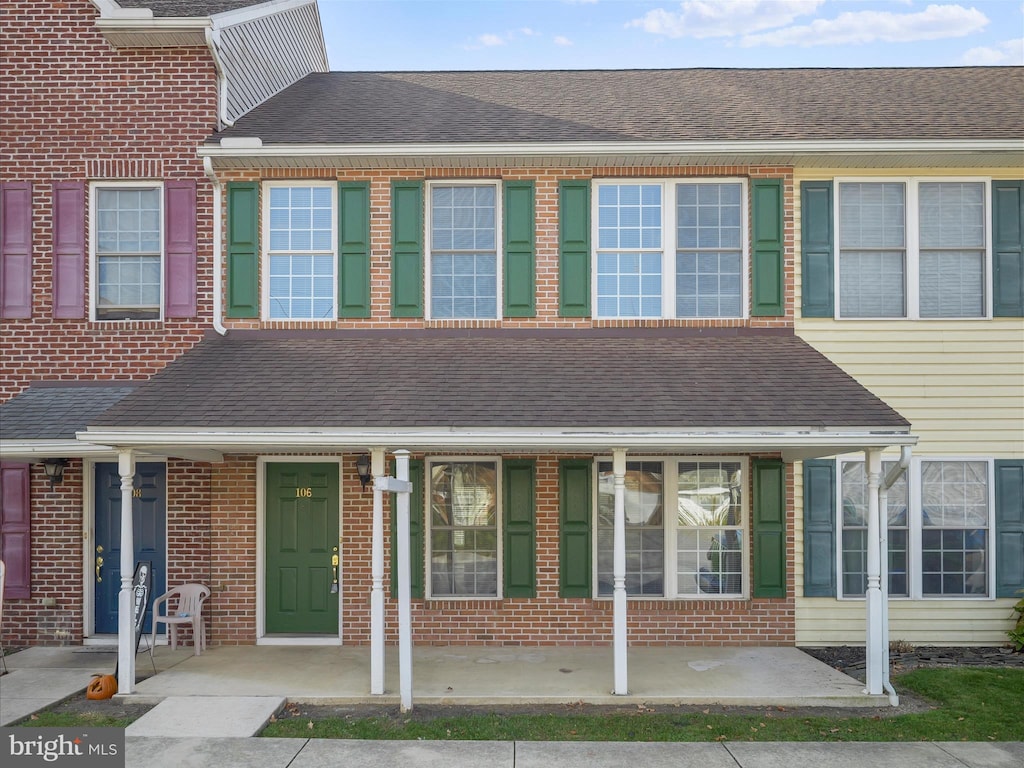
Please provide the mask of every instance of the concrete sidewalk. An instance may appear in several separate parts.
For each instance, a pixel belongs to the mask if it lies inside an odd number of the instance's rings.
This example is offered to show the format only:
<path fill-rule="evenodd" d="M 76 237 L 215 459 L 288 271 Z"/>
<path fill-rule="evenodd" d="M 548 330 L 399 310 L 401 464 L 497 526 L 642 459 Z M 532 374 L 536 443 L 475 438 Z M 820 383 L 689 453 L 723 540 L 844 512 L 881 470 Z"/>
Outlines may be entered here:
<path fill-rule="evenodd" d="M 802 743 L 780 742 L 757 743 L 541 742 L 419 741 L 362 741 L 322 739 L 186 738 L 126 737 L 127 768 L 358 768 L 590 768 L 622 768 L 629 765 L 653 768 L 858 768 L 897 765 L 901 768 L 1020 768 L 1024 763 L 1024 743 L 945 742 L 881 743 Z"/>

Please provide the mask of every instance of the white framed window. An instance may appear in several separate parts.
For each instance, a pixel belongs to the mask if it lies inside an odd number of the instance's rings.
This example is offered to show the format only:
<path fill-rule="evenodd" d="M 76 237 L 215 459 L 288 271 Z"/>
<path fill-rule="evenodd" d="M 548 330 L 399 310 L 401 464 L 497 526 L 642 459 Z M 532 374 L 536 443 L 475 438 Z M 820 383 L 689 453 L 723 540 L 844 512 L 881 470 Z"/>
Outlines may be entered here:
<path fill-rule="evenodd" d="M 155 182 L 125 182 L 94 182 L 90 188 L 90 236 L 92 260 L 92 312 L 94 320 L 139 320 L 160 319 L 162 314 L 164 268 L 163 185 Z"/>
<path fill-rule="evenodd" d="M 500 466 L 499 459 L 475 458 L 437 458 L 428 461 L 427 513 L 428 517 L 428 598 L 500 598 L 502 565 L 500 511 Z"/>
<path fill-rule="evenodd" d="M 429 264 L 429 278 L 427 285 L 429 315 L 430 319 L 496 319 L 500 318 L 501 274 L 501 243 L 499 187 L 497 182 L 474 181 L 470 182 L 432 182 L 428 184 L 427 223 Z"/>
<path fill-rule="evenodd" d="M 625 478 L 626 592 L 632 597 L 699 598 L 741 598 L 747 594 L 749 578 L 747 539 L 748 511 L 745 487 L 748 466 L 745 458 L 664 457 L 627 461 Z M 613 595 L 614 520 L 614 474 L 611 460 L 598 460 L 595 551 L 596 593 L 600 598 Z M 673 513 L 666 514 L 666 502 L 673 497 Z"/>
<path fill-rule="evenodd" d="M 991 299 L 985 287 L 989 284 L 990 270 L 988 218 L 989 180 L 977 178 L 916 178 L 884 179 L 836 179 L 837 268 L 836 273 L 837 316 L 841 318 L 906 318 L 911 319 L 988 318 Z"/>
<path fill-rule="evenodd" d="M 992 595 L 994 574 L 991 562 L 991 533 L 994 523 L 994 501 L 992 495 L 994 465 L 991 459 L 965 458 L 915 458 L 905 476 L 888 491 L 889 588 L 892 595 L 916 598 L 986 598 Z M 840 597 L 863 597 L 866 587 L 866 532 L 867 484 L 863 460 L 840 460 L 837 485 L 840 504 L 838 535 Z M 893 465 L 885 461 L 882 474 Z"/>
<path fill-rule="evenodd" d="M 265 182 L 263 191 L 264 257 L 262 261 L 264 320 L 324 320 L 336 317 L 337 278 L 337 186 L 331 182 Z"/>
<path fill-rule="evenodd" d="M 593 300 L 598 318 L 743 318 L 746 306 L 747 242 L 746 180 L 739 179 L 711 180 L 663 180 L 596 181 L 593 202 L 595 257 Z"/>

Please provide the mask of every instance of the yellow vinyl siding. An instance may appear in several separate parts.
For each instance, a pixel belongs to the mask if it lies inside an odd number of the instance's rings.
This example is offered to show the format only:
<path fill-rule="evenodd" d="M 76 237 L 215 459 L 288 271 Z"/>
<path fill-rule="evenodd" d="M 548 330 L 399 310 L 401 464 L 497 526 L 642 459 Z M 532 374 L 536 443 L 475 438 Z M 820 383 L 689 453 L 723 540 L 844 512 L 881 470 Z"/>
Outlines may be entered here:
<path fill-rule="evenodd" d="M 913 453 L 918 457 L 1018 458 L 1024 455 L 1024 318 L 953 320 L 838 320 L 799 317 L 795 321 L 795 332 L 910 421 L 912 432 L 921 438 Z M 1013 599 L 911 600 L 896 597 L 889 602 L 889 639 L 929 645 L 1002 645 L 1013 622 Z M 796 581 L 796 636 L 798 645 L 861 644 L 865 643 L 865 601 L 803 597 L 802 468 L 797 466 L 794 576 Z M 799 170 L 794 181 L 831 180 L 837 177 L 990 177 L 994 179 L 1024 179 L 1024 168 L 1008 169 L 943 169 L 923 171 L 915 169 L 839 169 Z M 801 306 L 801 261 L 796 256 L 795 306 Z M 794 224 L 797 255 L 800 251 L 801 213 L 797 196 Z"/>

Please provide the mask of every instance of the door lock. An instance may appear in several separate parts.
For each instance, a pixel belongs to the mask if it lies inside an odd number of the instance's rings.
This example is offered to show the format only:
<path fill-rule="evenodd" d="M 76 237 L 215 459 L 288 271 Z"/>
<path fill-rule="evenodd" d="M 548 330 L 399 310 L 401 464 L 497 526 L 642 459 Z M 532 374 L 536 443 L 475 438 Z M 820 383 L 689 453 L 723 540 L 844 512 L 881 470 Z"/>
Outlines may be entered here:
<path fill-rule="evenodd" d="M 331 561 L 333 573 L 333 578 L 330 590 L 330 594 L 336 594 L 339 592 L 338 569 L 340 562 L 339 553 L 339 548 L 334 546 Z"/>
<path fill-rule="evenodd" d="M 104 563 L 104 558 L 101 556 L 97 556 L 95 563 L 96 579 L 97 582 L 102 582 L 101 570 Z"/>

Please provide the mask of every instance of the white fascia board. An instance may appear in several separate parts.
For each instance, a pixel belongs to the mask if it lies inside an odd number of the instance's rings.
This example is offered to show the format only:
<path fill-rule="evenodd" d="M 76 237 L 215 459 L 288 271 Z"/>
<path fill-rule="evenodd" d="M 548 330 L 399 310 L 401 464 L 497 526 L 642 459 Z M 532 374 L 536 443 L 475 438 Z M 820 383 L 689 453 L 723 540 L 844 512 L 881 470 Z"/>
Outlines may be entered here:
<path fill-rule="evenodd" d="M 0 459 L 11 461 L 39 462 L 46 458 L 55 458 L 116 456 L 116 450 L 109 446 L 96 443 L 70 439 L 61 440 L 0 440 Z"/>
<path fill-rule="evenodd" d="M 202 32 L 213 27 L 213 23 L 209 17 L 109 17 L 101 16 L 96 23 L 101 31 L 147 33 L 176 32 Z"/>
<path fill-rule="evenodd" d="M 604 142 L 536 142 L 362 144 L 266 144 L 258 137 L 245 137 L 244 143 L 237 138 L 225 138 L 220 146 L 209 144 L 198 147 L 199 157 L 224 158 L 251 158 L 358 157 L 453 156 L 473 155 L 478 156 L 527 155 L 541 156 L 623 154 L 649 155 L 658 154 L 794 155 L 809 154 L 861 155 L 913 153 L 1002 152 L 1020 151 L 1024 143 L 1021 139 L 1003 140 L 861 140 L 756 141 Z"/>
<path fill-rule="evenodd" d="M 622 448 L 636 452 L 675 451 L 804 451 L 811 455 L 831 455 L 872 448 L 883 448 L 916 444 L 918 437 L 907 432 L 888 430 L 826 431 L 671 431 L 527 429 L 513 430 L 463 430 L 439 428 L 433 429 L 351 430 L 199 430 L 177 429 L 151 430 L 114 430 L 90 429 L 77 435 L 79 440 L 154 451 L 190 450 L 208 448 L 224 453 L 278 449 L 303 450 L 366 450 L 382 446 L 420 450 L 451 450 L 568 451 L 605 452 L 613 448 Z"/>

